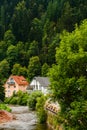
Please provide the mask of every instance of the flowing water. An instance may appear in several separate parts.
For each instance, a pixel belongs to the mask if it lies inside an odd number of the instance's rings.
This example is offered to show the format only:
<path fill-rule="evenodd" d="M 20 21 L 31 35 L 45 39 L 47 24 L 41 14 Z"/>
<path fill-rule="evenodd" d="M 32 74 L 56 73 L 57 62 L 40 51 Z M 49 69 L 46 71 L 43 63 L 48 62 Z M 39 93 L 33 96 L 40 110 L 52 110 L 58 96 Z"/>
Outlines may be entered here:
<path fill-rule="evenodd" d="M 49 130 L 45 124 L 41 125 L 37 123 L 37 118 L 35 112 L 29 111 L 27 106 L 11 106 L 12 112 L 14 116 L 14 120 L 1 124 L 0 125 L 0 130 Z"/>

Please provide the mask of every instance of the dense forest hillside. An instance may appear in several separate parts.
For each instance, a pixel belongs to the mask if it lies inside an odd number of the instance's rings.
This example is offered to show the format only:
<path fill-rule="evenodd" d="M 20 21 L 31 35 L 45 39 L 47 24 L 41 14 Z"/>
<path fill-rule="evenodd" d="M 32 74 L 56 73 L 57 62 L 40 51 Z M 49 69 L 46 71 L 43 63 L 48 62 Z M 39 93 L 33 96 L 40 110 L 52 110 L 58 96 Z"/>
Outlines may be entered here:
<path fill-rule="evenodd" d="M 35 75 L 39 75 L 46 76 L 47 73 L 50 66 L 51 67 L 55 62 L 55 50 L 57 46 L 58 48 L 60 41 L 60 34 L 65 30 L 69 32 L 73 31 L 75 27 L 75 23 L 79 25 L 86 17 L 87 19 L 87 1 L 85 0 L 0 0 L 0 79 L 4 82 L 9 75 L 12 74 L 23 75 L 29 79 L 27 80 L 31 80 Z"/>

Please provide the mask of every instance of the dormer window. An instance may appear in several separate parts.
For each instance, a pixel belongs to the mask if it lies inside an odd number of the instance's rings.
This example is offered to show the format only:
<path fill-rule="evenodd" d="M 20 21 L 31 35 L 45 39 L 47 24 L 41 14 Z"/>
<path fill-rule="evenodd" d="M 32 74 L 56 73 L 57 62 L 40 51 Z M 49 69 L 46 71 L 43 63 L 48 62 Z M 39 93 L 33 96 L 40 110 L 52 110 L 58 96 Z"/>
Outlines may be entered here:
<path fill-rule="evenodd" d="M 15 84 L 13 77 L 12 79 L 11 77 L 7 83 L 7 84 L 11 84 L 9 85 L 14 84 Z"/>
<path fill-rule="evenodd" d="M 14 79 L 12 78 L 10 78 L 10 82 L 14 82 Z"/>

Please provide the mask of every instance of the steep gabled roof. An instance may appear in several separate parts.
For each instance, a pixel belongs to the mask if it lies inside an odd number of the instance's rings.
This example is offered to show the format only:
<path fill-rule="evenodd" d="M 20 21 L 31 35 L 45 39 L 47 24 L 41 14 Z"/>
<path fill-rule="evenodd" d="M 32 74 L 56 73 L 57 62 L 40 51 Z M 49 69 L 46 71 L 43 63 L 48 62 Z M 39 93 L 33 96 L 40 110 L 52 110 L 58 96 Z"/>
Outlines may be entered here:
<path fill-rule="evenodd" d="M 47 77 L 35 77 L 33 78 L 41 84 L 41 86 L 46 87 L 48 87 L 50 84 L 49 78 Z"/>
<path fill-rule="evenodd" d="M 18 85 L 29 85 L 29 84 L 23 76 L 10 76 L 10 78 L 13 78 L 16 82 Z"/>

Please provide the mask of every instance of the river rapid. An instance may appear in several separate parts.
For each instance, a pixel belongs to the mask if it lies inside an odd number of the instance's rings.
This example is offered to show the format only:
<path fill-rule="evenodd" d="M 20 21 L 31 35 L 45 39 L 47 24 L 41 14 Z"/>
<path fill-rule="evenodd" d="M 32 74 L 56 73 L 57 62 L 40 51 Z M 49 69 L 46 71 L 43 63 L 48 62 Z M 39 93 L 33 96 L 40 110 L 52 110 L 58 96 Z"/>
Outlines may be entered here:
<path fill-rule="evenodd" d="M 12 113 L 14 117 L 14 120 L 4 123 L 0 124 L 0 130 L 49 130 L 45 124 L 42 125 L 38 124 L 37 119 L 35 112 L 29 111 L 28 107 L 26 106 L 10 106 L 12 110 Z"/>

